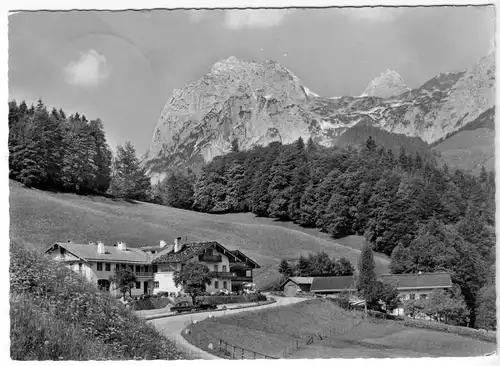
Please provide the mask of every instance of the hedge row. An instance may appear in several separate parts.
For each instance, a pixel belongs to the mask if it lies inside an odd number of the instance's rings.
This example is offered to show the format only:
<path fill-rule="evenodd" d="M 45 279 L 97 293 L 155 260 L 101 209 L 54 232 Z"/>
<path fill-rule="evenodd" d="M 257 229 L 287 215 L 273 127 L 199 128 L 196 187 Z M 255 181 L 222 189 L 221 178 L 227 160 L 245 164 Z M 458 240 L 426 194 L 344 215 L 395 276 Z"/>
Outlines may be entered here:
<path fill-rule="evenodd" d="M 443 323 L 427 321 L 405 318 L 402 322 L 406 327 L 410 327 L 428 329 L 447 332 L 478 339 L 493 343 L 496 343 L 496 332 L 488 332 L 484 330 L 479 330 L 471 328 L 464 327 L 445 324 Z"/>
<path fill-rule="evenodd" d="M 253 294 L 249 295 L 238 295 L 232 296 L 234 295 L 214 296 L 201 296 L 197 298 L 197 302 L 201 300 L 210 304 L 214 304 L 219 305 L 224 304 L 245 303 L 261 301 L 265 301 L 268 299 L 264 295 Z"/>

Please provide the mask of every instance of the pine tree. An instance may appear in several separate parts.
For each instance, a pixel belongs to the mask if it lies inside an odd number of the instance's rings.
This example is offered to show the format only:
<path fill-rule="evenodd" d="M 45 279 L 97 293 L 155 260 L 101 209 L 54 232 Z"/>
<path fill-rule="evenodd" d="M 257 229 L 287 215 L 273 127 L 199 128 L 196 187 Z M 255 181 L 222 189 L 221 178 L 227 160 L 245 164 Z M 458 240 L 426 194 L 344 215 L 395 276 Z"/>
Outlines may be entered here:
<path fill-rule="evenodd" d="M 292 270 L 288 262 L 284 258 L 280 263 L 278 270 L 279 273 L 286 277 L 290 277 L 293 275 Z"/>
<path fill-rule="evenodd" d="M 357 286 L 358 290 L 362 295 L 365 302 L 365 318 L 367 315 L 367 303 L 371 301 L 374 293 L 376 282 L 375 265 L 373 253 L 370 244 L 367 242 L 365 242 L 358 261 L 359 265 L 359 274 L 357 282 Z"/>
<path fill-rule="evenodd" d="M 147 200 L 150 193 L 149 191 L 151 187 L 149 178 L 146 176 L 145 171 L 139 164 L 135 149 L 130 142 L 126 142 L 124 146 L 117 146 L 117 155 L 114 162 L 114 170 L 110 189 L 112 193 L 119 197 L 141 200 Z"/>
<path fill-rule="evenodd" d="M 299 276 L 306 277 L 310 275 L 310 263 L 308 260 L 308 259 L 301 255 L 297 266 L 297 275 Z"/>

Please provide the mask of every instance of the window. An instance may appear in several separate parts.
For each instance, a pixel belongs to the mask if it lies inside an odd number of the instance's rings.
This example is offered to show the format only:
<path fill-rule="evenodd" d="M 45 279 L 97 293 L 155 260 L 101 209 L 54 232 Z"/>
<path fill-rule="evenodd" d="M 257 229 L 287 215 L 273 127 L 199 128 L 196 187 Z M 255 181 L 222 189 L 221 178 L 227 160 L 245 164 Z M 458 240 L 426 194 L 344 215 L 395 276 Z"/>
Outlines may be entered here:
<path fill-rule="evenodd" d="M 157 273 L 158 269 L 158 266 L 157 265 L 153 265 L 152 268 L 153 273 Z"/>
<path fill-rule="evenodd" d="M 222 272 L 227 272 L 227 267 L 228 266 L 224 265 L 222 267 Z"/>
<path fill-rule="evenodd" d="M 135 284 L 135 288 L 138 289 L 140 289 L 141 288 L 140 283 L 141 285 L 140 281 L 137 281 Z"/>
<path fill-rule="evenodd" d="M 111 271 L 111 264 L 109 263 L 105 263 L 105 271 Z"/>
<path fill-rule="evenodd" d="M 154 281 L 154 288 L 159 288 L 159 281 Z"/>
<path fill-rule="evenodd" d="M 138 273 L 140 272 L 140 267 L 141 266 L 137 265 L 135 267 L 135 272 Z"/>
<path fill-rule="evenodd" d="M 149 271 L 149 266 L 145 266 L 144 268 L 144 272 L 148 273 Z"/>
<path fill-rule="evenodd" d="M 409 295 L 410 299 L 411 300 L 415 300 L 415 294 L 411 294 Z"/>
<path fill-rule="evenodd" d="M 151 251 L 151 254 L 155 254 L 157 252 L 155 251 Z"/>
<path fill-rule="evenodd" d="M 97 264 L 97 271 L 102 271 L 102 264 L 103 263 L 99 262 Z"/>
<path fill-rule="evenodd" d="M 425 300 L 423 299 L 427 299 L 427 294 L 421 294 L 420 297 L 420 299 Z"/>
<path fill-rule="evenodd" d="M 214 265 L 214 271 L 217 272 L 218 272 L 218 265 Z"/>
<path fill-rule="evenodd" d="M 218 281 L 214 281 L 214 288 L 217 289 L 219 288 L 219 284 Z"/>
<path fill-rule="evenodd" d="M 129 267 L 131 271 L 134 271 L 134 267 L 135 266 L 131 265 Z"/>
<path fill-rule="evenodd" d="M 82 263 L 79 263 L 78 266 L 78 270 L 81 271 L 82 269 Z"/>
<path fill-rule="evenodd" d="M 227 289 L 227 281 L 223 281 L 223 288 L 226 289 Z"/>

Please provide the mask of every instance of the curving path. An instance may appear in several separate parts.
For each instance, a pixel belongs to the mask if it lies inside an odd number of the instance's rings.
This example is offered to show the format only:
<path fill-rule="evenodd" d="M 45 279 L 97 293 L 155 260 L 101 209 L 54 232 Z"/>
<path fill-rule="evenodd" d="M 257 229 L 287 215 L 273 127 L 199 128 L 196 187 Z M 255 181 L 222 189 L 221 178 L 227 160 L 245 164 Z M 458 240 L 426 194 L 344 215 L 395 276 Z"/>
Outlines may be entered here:
<path fill-rule="evenodd" d="M 218 359 L 220 358 L 202 350 L 188 342 L 182 337 L 181 332 L 187 327 L 187 323 L 193 320 L 200 321 L 206 319 L 212 313 L 208 312 L 204 312 L 202 313 L 191 313 L 183 315 L 149 320 L 148 322 L 152 324 L 164 335 L 175 342 L 178 348 L 195 359 L 200 359 L 209 360 Z M 213 314 L 217 317 L 243 312 L 247 312 L 259 310 L 267 308 L 278 307 L 293 304 L 307 300 L 307 298 L 289 297 L 277 297 L 267 296 L 276 299 L 275 303 L 250 308 L 230 309 L 223 312 L 218 312 Z"/>

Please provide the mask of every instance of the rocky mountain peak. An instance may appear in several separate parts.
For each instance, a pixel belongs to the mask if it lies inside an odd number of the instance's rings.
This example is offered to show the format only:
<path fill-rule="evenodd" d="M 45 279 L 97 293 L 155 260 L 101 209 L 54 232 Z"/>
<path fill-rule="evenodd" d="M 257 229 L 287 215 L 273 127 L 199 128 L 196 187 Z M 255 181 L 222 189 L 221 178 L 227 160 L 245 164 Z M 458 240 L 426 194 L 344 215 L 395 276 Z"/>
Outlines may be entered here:
<path fill-rule="evenodd" d="M 276 141 L 286 144 L 295 141 L 301 136 L 304 141 L 310 137 L 317 143 L 324 146 L 334 146 L 341 135 L 359 123 L 380 128 L 389 132 L 414 137 L 419 137 L 427 143 L 432 143 L 441 139 L 477 118 L 483 112 L 494 105 L 494 90 L 495 72 L 494 53 L 485 57 L 472 67 L 461 72 L 442 73 L 429 80 L 418 89 L 410 90 L 396 71 L 387 70 L 373 80 L 360 97 L 347 96 L 332 98 L 322 97 L 309 90 L 296 75 L 279 63 L 271 60 L 262 63 L 246 61 L 232 55 L 215 63 L 204 76 L 175 91 L 164 107 L 156 127 L 148 155 L 143 162 L 153 181 L 162 180 L 170 169 L 197 169 L 215 157 L 230 152 L 235 139 L 240 150 L 247 150 L 259 145 L 265 146 Z"/>
<path fill-rule="evenodd" d="M 363 93 L 362 96 L 371 96 L 376 97 L 387 98 L 399 95 L 404 93 L 410 90 L 406 85 L 402 77 L 395 71 L 388 69 L 377 77 L 372 80 Z"/>

